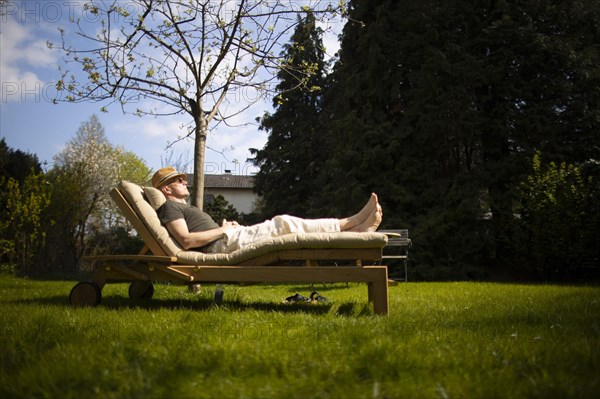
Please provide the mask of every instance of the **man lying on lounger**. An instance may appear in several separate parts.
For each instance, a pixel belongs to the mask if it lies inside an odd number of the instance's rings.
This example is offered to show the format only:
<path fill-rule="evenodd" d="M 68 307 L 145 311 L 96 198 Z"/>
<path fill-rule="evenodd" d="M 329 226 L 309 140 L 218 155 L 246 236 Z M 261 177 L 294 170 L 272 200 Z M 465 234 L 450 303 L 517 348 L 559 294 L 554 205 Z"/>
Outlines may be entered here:
<path fill-rule="evenodd" d="M 188 205 L 186 201 L 190 194 L 187 187 L 186 174 L 178 173 L 174 167 L 165 167 L 157 171 L 152 178 L 152 185 L 163 193 L 167 200 L 157 211 L 160 221 L 184 249 L 193 249 L 208 253 L 230 253 L 250 243 L 264 239 L 292 233 L 333 232 L 371 232 L 377 229 L 382 220 L 382 209 L 378 202 L 377 195 L 373 193 L 364 207 L 355 215 L 342 219 L 303 219 L 287 215 L 276 216 L 272 219 L 252 226 L 241 226 L 237 222 L 224 220 L 220 226 L 207 214 L 196 207 Z"/>

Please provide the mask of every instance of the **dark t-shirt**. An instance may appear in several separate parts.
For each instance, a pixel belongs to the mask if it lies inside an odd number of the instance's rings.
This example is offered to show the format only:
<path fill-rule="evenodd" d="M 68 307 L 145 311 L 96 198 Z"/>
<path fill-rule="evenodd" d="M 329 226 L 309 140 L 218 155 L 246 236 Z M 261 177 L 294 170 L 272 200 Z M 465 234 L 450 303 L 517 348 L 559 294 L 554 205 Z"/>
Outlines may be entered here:
<path fill-rule="evenodd" d="M 190 232 L 200 232 L 218 228 L 219 226 L 210 216 L 202 211 L 198 208 L 190 205 L 167 200 L 157 211 L 160 220 L 163 225 L 169 222 L 180 219 L 184 219 Z"/>

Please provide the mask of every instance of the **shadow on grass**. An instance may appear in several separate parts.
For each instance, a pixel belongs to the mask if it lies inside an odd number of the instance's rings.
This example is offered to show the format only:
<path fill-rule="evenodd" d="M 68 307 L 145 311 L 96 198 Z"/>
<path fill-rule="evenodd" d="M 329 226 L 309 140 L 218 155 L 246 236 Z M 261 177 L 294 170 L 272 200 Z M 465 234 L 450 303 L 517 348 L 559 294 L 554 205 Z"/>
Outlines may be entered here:
<path fill-rule="evenodd" d="M 237 300 L 224 301 L 222 305 L 216 305 L 211 299 L 197 298 L 193 297 L 177 299 L 154 298 L 150 299 L 132 299 L 118 295 L 111 295 L 103 297 L 100 303 L 95 307 L 106 309 L 117 310 L 133 309 L 156 310 L 162 309 L 207 311 L 219 308 L 231 311 L 242 311 L 255 310 L 266 312 L 295 313 L 325 314 L 329 312 L 333 305 L 330 303 L 287 303 L 265 302 L 244 302 Z M 36 305 L 46 305 L 71 307 L 67 296 L 48 296 L 46 297 L 41 297 L 9 301 L 15 304 Z"/>
<path fill-rule="evenodd" d="M 373 315 L 373 311 L 370 304 L 346 303 L 342 303 L 338 308 L 336 315 L 348 317 L 350 316 L 354 317 L 359 316 L 369 316 Z"/>

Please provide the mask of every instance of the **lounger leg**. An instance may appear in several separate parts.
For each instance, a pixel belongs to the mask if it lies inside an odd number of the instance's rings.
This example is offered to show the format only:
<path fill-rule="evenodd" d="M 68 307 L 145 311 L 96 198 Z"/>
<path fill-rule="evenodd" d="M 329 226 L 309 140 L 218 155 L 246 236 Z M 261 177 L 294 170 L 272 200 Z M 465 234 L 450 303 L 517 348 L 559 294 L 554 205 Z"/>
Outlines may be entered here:
<path fill-rule="evenodd" d="M 100 268 L 98 268 L 95 273 L 93 278 L 93 282 L 101 289 L 105 286 L 106 282 L 106 278 L 104 270 Z"/>
<path fill-rule="evenodd" d="M 373 302 L 374 310 L 375 314 L 386 315 L 388 314 L 388 310 L 389 304 L 388 299 L 387 268 L 377 269 L 377 273 L 376 277 L 372 283 L 369 283 L 369 300 Z"/>

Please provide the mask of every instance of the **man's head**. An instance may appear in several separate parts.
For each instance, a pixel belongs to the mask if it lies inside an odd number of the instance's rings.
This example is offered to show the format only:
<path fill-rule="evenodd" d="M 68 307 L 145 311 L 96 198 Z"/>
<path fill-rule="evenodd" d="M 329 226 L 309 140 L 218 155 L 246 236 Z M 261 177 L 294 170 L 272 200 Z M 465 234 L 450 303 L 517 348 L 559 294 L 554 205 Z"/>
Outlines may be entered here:
<path fill-rule="evenodd" d="M 186 174 L 178 173 L 174 167 L 166 167 L 158 170 L 152 177 L 152 185 L 163 193 L 167 199 L 180 202 L 185 202 L 190 195 L 187 187 Z"/>
<path fill-rule="evenodd" d="M 174 167 L 165 167 L 158 170 L 153 176 L 151 181 L 153 187 L 159 189 L 164 186 L 176 181 L 180 178 L 186 179 L 186 174 L 182 173 L 178 173 Z"/>

